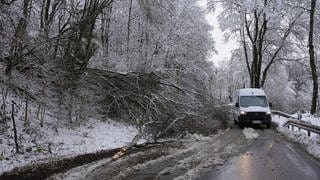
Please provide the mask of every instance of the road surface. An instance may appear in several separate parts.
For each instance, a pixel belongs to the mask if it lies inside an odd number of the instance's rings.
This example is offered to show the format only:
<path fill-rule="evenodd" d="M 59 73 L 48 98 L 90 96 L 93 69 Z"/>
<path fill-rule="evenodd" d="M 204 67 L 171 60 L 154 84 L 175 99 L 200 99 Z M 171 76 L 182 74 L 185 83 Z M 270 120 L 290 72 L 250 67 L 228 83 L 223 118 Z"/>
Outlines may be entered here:
<path fill-rule="evenodd" d="M 184 138 L 184 140 L 171 145 L 167 145 L 149 149 L 142 152 L 133 153 L 115 162 L 110 162 L 110 159 L 106 159 L 73 169 L 65 173 L 58 174 L 48 179 L 86 179 L 90 180 L 111 179 L 128 179 L 132 180 L 151 179 L 159 179 L 163 180 L 178 179 L 187 179 L 206 180 L 210 179 L 233 180 L 288 180 L 320 180 L 320 162 L 310 156 L 297 145 L 288 141 L 279 133 L 272 129 L 248 129 L 242 130 L 234 126 L 233 128 L 219 133 L 217 135 L 205 138 L 193 136 Z"/>
<path fill-rule="evenodd" d="M 199 179 L 234 180 L 320 180 L 320 163 L 312 157 L 310 156 L 297 145 L 295 145 L 287 141 L 275 131 L 268 130 L 264 131 L 258 131 L 260 135 L 254 142 L 254 143 L 245 150 L 229 160 L 222 168 L 212 168 L 207 172 L 202 174 L 202 175 Z"/>

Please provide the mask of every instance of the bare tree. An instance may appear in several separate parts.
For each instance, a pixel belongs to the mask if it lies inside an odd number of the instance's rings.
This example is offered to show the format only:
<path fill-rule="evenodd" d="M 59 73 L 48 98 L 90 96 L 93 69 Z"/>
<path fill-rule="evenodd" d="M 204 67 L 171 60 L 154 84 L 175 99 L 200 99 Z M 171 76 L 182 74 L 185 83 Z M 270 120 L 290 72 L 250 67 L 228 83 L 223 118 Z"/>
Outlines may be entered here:
<path fill-rule="evenodd" d="M 52 25 L 55 19 L 54 19 L 57 14 L 58 10 L 60 9 L 62 4 L 63 4 L 63 0 L 43 0 L 42 4 L 41 4 L 40 23 L 40 27 L 44 34 L 46 38 L 48 38 L 50 31 Z"/>
<path fill-rule="evenodd" d="M 214 10 L 217 3 L 221 3 L 225 11 L 220 16 L 220 23 L 223 25 L 228 36 L 234 36 L 239 39 L 243 50 L 244 58 L 250 80 L 250 87 L 259 88 L 264 86 L 266 81 L 268 72 L 271 66 L 275 63 L 278 58 L 286 53 L 285 49 L 289 46 L 288 39 L 296 27 L 299 20 L 301 19 L 302 11 L 298 9 L 294 14 L 287 15 L 295 6 L 291 7 L 289 2 L 283 7 L 277 7 L 277 2 L 275 1 L 261 0 L 254 3 L 254 7 L 245 3 L 251 3 L 237 0 L 231 1 L 222 1 L 208 0 L 209 9 Z M 234 19 L 238 19 L 238 24 L 234 24 Z M 277 22 L 273 22 L 275 18 L 280 20 Z"/>
<path fill-rule="evenodd" d="M 15 108 L 15 103 L 16 102 L 12 101 L 12 108 L 11 115 L 13 126 L 14 135 L 14 139 L 16 151 L 16 153 L 19 153 L 19 150 L 18 137 L 15 118 L 14 116 L 15 110 L 14 106 Z"/>
<path fill-rule="evenodd" d="M 128 18 L 127 25 L 127 35 L 126 46 L 127 44 L 126 49 L 126 60 L 127 64 L 131 64 L 129 62 L 129 50 L 130 34 L 130 28 L 132 16 L 132 4 L 133 0 L 129 0 Z"/>
<path fill-rule="evenodd" d="M 19 20 L 17 25 L 14 31 L 14 36 L 11 43 L 10 53 L 6 69 L 6 73 L 8 76 L 11 72 L 12 68 L 21 63 L 23 56 L 23 52 L 26 48 L 25 43 L 26 30 L 30 13 L 32 2 L 31 0 L 24 0 L 23 3 L 23 11 L 22 16 Z"/>
<path fill-rule="evenodd" d="M 318 90 L 318 84 L 317 69 L 315 61 L 315 57 L 313 41 L 314 22 L 314 16 L 316 9 L 315 10 L 316 4 L 316 0 L 311 0 L 310 18 L 309 27 L 309 31 L 308 44 L 309 48 L 310 64 L 311 72 L 313 81 L 313 85 L 312 102 L 311 109 L 310 113 L 313 114 L 315 113 L 317 108 Z"/>
<path fill-rule="evenodd" d="M 71 40 L 68 44 L 66 50 L 66 58 L 72 62 L 72 66 L 78 66 L 80 70 L 86 69 L 90 59 L 94 54 L 96 50 L 96 45 L 93 41 L 95 37 L 95 33 L 94 31 L 96 26 L 96 22 L 99 15 L 102 14 L 104 9 L 108 7 L 112 4 L 113 0 L 85 0 L 84 5 L 81 9 L 77 9 L 81 6 L 79 4 L 75 5 L 78 7 L 72 9 L 72 14 L 76 17 L 70 26 L 69 30 L 71 31 Z"/>
<path fill-rule="evenodd" d="M 109 47 L 110 35 L 111 34 L 110 31 L 111 31 L 110 26 L 111 22 L 112 10 L 113 3 L 111 3 L 103 12 L 101 15 L 101 38 L 102 46 L 104 49 L 104 58 L 105 56 L 108 60 L 109 51 Z"/>

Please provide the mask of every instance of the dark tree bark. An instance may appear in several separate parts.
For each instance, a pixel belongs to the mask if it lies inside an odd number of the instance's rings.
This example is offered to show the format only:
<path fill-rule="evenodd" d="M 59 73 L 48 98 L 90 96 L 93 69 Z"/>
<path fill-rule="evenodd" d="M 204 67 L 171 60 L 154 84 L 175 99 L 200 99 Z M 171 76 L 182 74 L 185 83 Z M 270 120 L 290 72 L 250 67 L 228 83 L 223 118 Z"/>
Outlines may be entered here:
<path fill-rule="evenodd" d="M 132 4 L 133 0 L 129 0 L 128 18 L 127 25 L 127 40 L 126 44 L 127 42 L 126 47 L 126 60 L 127 64 L 131 64 L 129 62 L 129 48 L 130 38 L 130 34 L 131 26 L 130 28 L 131 23 L 132 9 Z"/>
<path fill-rule="evenodd" d="M 109 52 L 109 48 L 110 30 L 111 18 L 113 6 L 112 8 L 113 4 L 112 2 L 108 8 L 102 13 L 102 17 L 101 32 L 101 39 L 102 45 L 104 48 L 104 56 L 108 59 Z"/>
<path fill-rule="evenodd" d="M 27 22 L 30 12 L 30 10 L 31 0 L 24 0 L 23 3 L 23 17 L 20 18 L 17 26 L 15 30 L 14 35 L 11 46 L 10 51 L 9 60 L 5 71 L 7 75 L 10 75 L 13 67 L 14 68 L 17 65 L 22 61 L 23 51 L 25 47 L 24 46 L 24 42 L 26 31 L 28 20 Z"/>
<path fill-rule="evenodd" d="M 112 4 L 113 0 L 85 0 L 83 6 L 80 10 L 76 8 L 72 13 L 77 14 L 75 13 L 80 13 L 80 17 L 74 21 L 70 25 L 69 31 L 72 30 L 72 38 L 71 36 L 69 46 L 65 50 L 65 59 L 68 59 L 69 63 L 71 69 L 75 69 L 79 68 L 81 71 L 86 69 L 90 59 L 95 53 L 97 47 L 93 40 L 95 36 L 95 30 L 97 18 L 103 13 L 104 9 L 108 8 Z"/>
<path fill-rule="evenodd" d="M 40 27 L 46 39 L 47 37 L 48 39 L 52 24 L 53 23 L 55 19 L 54 19 L 57 14 L 58 10 L 62 8 L 60 7 L 64 4 L 63 0 L 43 0 L 42 2 L 40 16 Z"/>
<path fill-rule="evenodd" d="M 244 19 L 243 28 L 240 33 L 242 40 L 242 44 L 246 60 L 246 64 L 250 79 L 250 87 L 255 88 L 260 88 L 264 86 L 267 78 L 267 74 L 272 64 L 274 64 L 276 60 L 284 46 L 284 42 L 290 34 L 296 22 L 300 17 L 301 13 L 297 15 L 297 17 L 290 22 L 288 29 L 284 33 L 282 37 L 280 45 L 275 50 L 270 58 L 264 67 L 261 65 L 265 62 L 264 59 L 264 51 L 268 28 L 268 21 L 265 12 L 261 12 L 254 10 L 252 18 L 247 18 L 248 14 L 244 14 Z M 248 56 L 248 48 L 251 48 L 252 56 L 250 62 Z M 266 0 L 264 2 L 264 7 L 268 6 L 268 1 Z M 248 38 L 248 42 L 246 42 L 246 38 Z"/>
<path fill-rule="evenodd" d="M 241 27 L 240 35 L 242 40 L 242 44 L 245 57 L 245 59 L 247 70 L 250 76 L 251 73 L 251 69 L 250 67 L 249 60 L 248 51 L 247 44 L 246 40 L 244 26 L 242 29 Z"/>
<path fill-rule="evenodd" d="M 14 113 L 14 108 L 15 104 L 16 103 L 12 102 L 12 111 L 11 116 L 13 124 L 14 138 L 16 150 L 16 153 L 19 153 L 19 146 L 17 136 L 18 138 L 17 134 L 16 123 L 15 124 Z"/>
<path fill-rule="evenodd" d="M 318 95 L 318 85 L 317 68 L 315 62 L 315 58 L 313 40 L 314 21 L 315 8 L 316 6 L 316 0 L 311 0 L 310 20 L 309 29 L 309 33 L 308 44 L 309 48 L 310 64 L 311 71 L 313 82 L 313 87 L 312 100 L 311 109 L 310 113 L 313 114 L 316 112 Z"/>
<path fill-rule="evenodd" d="M 144 58 L 143 56 L 144 63 L 142 68 L 143 70 L 143 72 L 145 72 L 150 68 L 149 65 L 150 65 L 149 58 L 149 53 L 150 39 L 149 28 L 149 24 L 147 20 L 144 25 L 145 25 L 144 30 L 145 35 L 144 54 Z"/>
<path fill-rule="evenodd" d="M 25 101 L 25 112 L 24 116 L 25 114 L 24 121 L 24 127 L 28 127 L 30 125 L 30 121 L 28 119 L 28 98 L 26 98 Z"/>
<path fill-rule="evenodd" d="M 251 70 L 249 74 L 250 78 L 250 87 L 255 88 L 260 88 L 260 70 L 262 68 L 258 66 L 262 64 L 258 62 L 262 61 L 262 59 L 258 59 L 263 56 L 258 55 L 262 53 L 263 52 L 259 52 L 258 43 L 259 42 L 263 41 L 265 39 L 259 39 L 264 37 L 259 37 L 260 26 L 259 25 L 259 19 L 256 9 L 254 12 L 254 28 L 252 33 L 250 29 L 251 23 L 248 22 L 248 20 L 245 14 L 245 26 L 246 32 L 252 46 L 252 60 L 251 65 L 248 66 L 251 68 L 247 68 Z"/>

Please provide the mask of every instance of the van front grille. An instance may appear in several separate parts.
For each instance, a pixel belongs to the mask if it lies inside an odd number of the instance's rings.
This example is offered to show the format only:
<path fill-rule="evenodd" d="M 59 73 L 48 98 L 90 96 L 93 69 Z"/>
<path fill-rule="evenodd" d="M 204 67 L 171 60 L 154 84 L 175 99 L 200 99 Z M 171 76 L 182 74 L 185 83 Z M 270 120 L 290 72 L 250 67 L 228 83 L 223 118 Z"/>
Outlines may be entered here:
<path fill-rule="evenodd" d="M 265 112 L 247 112 L 246 117 L 247 120 L 264 120 L 265 118 Z"/>

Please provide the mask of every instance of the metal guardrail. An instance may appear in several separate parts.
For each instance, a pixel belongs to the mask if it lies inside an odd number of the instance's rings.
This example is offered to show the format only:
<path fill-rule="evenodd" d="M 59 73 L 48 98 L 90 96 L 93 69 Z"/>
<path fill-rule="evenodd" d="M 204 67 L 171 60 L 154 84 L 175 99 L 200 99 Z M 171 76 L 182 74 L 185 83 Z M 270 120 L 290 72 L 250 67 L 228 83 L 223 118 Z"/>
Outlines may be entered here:
<path fill-rule="evenodd" d="M 285 122 L 284 127 L 288 127 L 290 130 L 290 125 L 292 130 L 294 130 L 294 127 L 296 127 L 300 129 L 298 130 L 302 129 L 306 130 L 309 137 L 311 134 L 311 132 L 315 133 L 319 135 L 320 133 L 320 126 L 317 126 L 304 121 L 295 120 L 291 119 L 289 119 L 289 120 Z"/>
<path fill-rule="evenodd" d="M 285 113 L 281 111 L 275 110 L 270 111 L 274 114 L 276 114 L 280 116 L 282 116 L 286 118 L 297 119 L 297 118 L 289 114 Z"/>
<path fill-rule="evenodd" d="M 320 126 L 314 125 L 308 122 L 301 120 L 297 120 L 297 118 L 286 113 L 276 110 L 272 110 L 272 113 L 277 115 L 282 116 L 289 119 L 283 124 L 284 127 L 288 127 L 290 130 L 290 125 L 293 132 L 294 128 L 295 127 L 296 127 L 300 130 L 301 129 L 303 129 L 307 131 L 307 135 L 310 136 L 311 134 L 311 132 L 320 135 Z"/>

